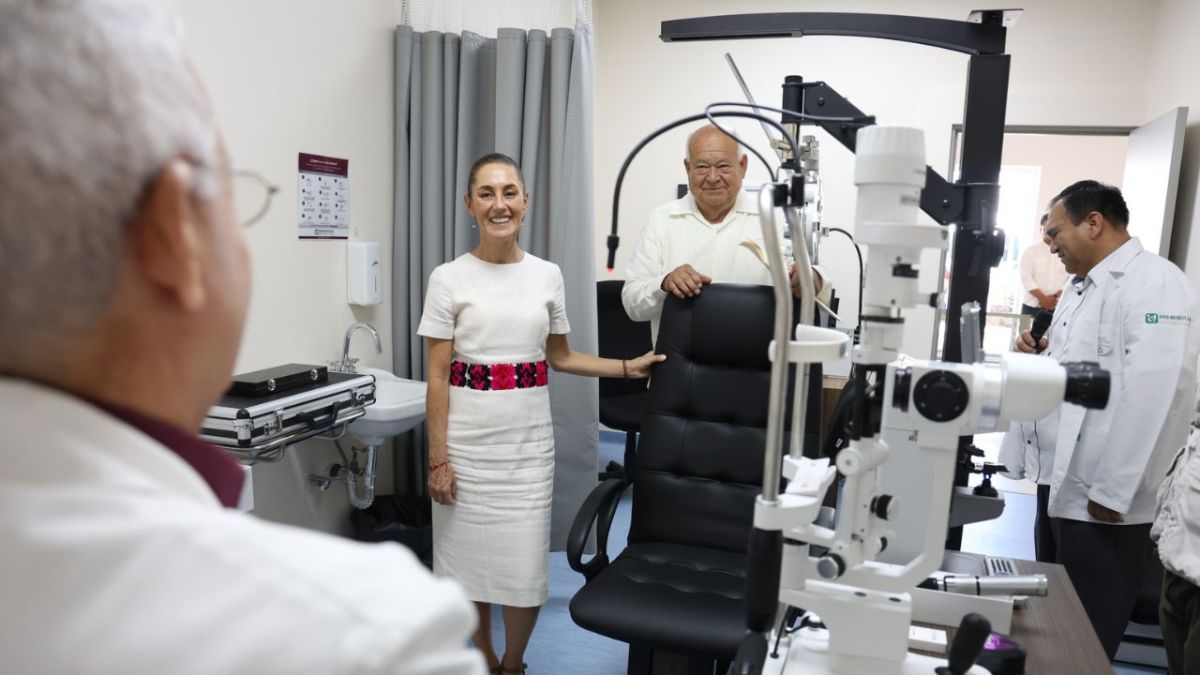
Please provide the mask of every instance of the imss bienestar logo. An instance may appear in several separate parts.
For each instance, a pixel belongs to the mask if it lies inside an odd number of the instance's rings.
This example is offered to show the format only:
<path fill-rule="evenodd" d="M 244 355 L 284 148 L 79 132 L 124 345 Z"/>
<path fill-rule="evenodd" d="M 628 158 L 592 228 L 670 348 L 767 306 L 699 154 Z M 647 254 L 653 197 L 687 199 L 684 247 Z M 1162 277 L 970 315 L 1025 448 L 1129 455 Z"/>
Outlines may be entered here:
<path fill-rule="evenodd" d="M 1186 315 L 1146 313 L 1144 317 L 1145 323 L 1150 325 L 1163 324 L 1187 324 L 1191 322 L 1191 317 Z"/>

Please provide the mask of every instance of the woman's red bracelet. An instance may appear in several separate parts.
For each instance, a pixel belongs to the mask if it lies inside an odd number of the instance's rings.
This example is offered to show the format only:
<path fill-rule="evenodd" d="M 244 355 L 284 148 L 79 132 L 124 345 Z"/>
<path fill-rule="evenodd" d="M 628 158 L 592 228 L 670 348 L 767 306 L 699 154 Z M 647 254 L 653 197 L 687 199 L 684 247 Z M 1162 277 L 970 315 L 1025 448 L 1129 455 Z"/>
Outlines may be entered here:
<path fill-rule="evenodd" d="M 431 473 L 450 463 L 448 459 L 441 462 L 430 466 L 429 467 L 430 474 Z"/>

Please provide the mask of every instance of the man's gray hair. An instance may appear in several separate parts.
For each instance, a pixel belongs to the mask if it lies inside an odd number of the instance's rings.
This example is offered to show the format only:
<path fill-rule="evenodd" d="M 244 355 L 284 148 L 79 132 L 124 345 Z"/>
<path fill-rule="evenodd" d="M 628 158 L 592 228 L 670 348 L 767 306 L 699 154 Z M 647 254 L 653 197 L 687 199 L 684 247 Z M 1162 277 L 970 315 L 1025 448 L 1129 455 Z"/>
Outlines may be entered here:
<path fill-rule="evenodd" d="M 685 148 L 685 157 L 690 161 L 691 157 L 690 153 L 693 140 L 700 133 L 720 133 L 724 132 L 724 135 L 732 136 L 732 139 L 737 147 L 737 155 L 739 159 L 747 155 L 746 150 L 737 142 L 740 136 L 736 130 L 722 124 L 720 128 L 712 124 L 706 124 L 691 131 L 687 137 Z"/>
<path fill-rule="evenodd" d="M 160 0 L 0 0 L 0 349 L 8 350 L 49 337 L 71 339 L 93 328 L 113 296 L 127 255 L 125 231 L 149 182 L 173 156 L 184 156 L 197 166 L 201 193 L 213 191 L 218 146 L 211 111 L 183 51 L 182 24 L 171 3 Z"/>

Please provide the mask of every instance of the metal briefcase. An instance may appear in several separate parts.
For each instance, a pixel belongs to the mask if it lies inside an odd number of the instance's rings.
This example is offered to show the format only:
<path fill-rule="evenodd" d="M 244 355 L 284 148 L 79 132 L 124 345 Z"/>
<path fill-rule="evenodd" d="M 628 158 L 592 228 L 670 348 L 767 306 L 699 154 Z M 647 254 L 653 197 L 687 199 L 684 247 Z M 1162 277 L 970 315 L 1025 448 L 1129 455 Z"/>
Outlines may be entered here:
<path fill-rule="evenodd" d="M 375 402 L 375 381 L 373 376 L 364 374 L 328 373 L 328 380 L 292 390 L 273 393 L 267 396 L 249 397 L 225 395 L 208 411 L 199 436 L 207 442 L 224 447 L 247 459 L 261 459 L 262 453 L 305 439 L 361 416 L 365 407 Z"/>

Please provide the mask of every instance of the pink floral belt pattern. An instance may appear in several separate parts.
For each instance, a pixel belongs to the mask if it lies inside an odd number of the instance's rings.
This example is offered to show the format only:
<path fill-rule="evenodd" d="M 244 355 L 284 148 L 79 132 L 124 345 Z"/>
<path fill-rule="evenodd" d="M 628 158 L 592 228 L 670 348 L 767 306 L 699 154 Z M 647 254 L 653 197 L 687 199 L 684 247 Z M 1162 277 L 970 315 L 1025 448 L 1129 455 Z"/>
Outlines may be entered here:
<path fill-rule="evenodd" d="M 479 390 L 505 390 L 530 388 L 546 386 L 548 382 L 548 363 L 544 360 L 536 362 L 486 364 L 473 364 L 455 360 L 451 362 L 449 381 L 451 386 Z"/>

